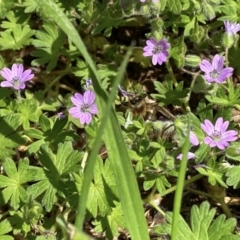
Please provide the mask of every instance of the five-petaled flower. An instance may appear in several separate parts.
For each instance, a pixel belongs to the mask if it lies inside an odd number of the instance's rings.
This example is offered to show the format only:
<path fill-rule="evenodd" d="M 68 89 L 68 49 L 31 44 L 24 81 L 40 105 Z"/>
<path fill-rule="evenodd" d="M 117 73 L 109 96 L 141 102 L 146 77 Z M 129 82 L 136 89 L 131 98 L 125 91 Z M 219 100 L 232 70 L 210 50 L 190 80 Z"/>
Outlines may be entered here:
<path fill-rule="evenodd" d="M 233 72 L 233 68 L 230 67 L 224 68 L 224 57 L 217 54 L 213 57 L 212 63 L 206 60 L 202 60 L 201 64 L 199 66 L 202 71 L 206 73 L 205 74 L 204 76 L 207 82 L 212 82 L 221 83 L 225 81 L 228 77 L 232 76 Z"/>
<path fill-rule="evenodd" d="M 228 129 L 229 121 L 226 121 L 224 122 L 222 117 L 219 117 L 216 122 L 215 125 L 215 126 L 207 119 L 205 120 L 203 124 L 201 124 L 201 127 L 203 130 L 207 135 L 204 140 L 204 143 L 209 145 L 212 148 L 216 146 L 220 149 L 222 150 L 226 148 L 229 144 L 228 142 L 230 142 L 234 141 L 238 139 L 238 132 L 234 130 L 225 131 Z"/>
<path fill-rule="evenodd" d="M 73 97 L 71 97 L 71 100 L 72 102 L 75 106 L 69 109 L 69 113 L 71 114 L 73 118 L 78 118 L 81 124 L 85 124 L 84 123 L 88 124 L 90 123 L 92 119 L 92 115 L 99 113 L 95 102 L 95 96 L 94 92 L 90 90 L 86 90 L 83 95 L 78 93 L 75 93 Z"/>
<path fill-rule="evenodd" d="M 228 21 L 224 21 L 225 29 L 227 34 L 230 35 L 236 35 L 239 30 L 240 32 L 240 24 L 236 23 L 232 23 Z"/>
<path fill-rule="evenodd" d="M 156 39 L 152 38 L 151 38 L 145 42 L 148 45 L 143 48 L 144 52 L 143 55 L 146 56 L 152 56 L 152 64 L 154 65 L 158 65 L 156 64 L 162 65 L 162 63 L 167 61 L 167 58 L 169 54 L 168 51 L 167 51 L 170 46 L 170 42 L 169 44 L 165 38 L 164 38 L 158 42 Z"/>
<path fill-rule="evenodd" d="M 11 69 L 7 68 L 6 67 L 2 69 L 0 73 L 1 75 L 1 76 L 6 80 L 1 82 L 1 87 L 10 87 L 15 89 L 16 90 L 24 89 L 26 87 L 24 83 L 30 80 L 34 77 L 34 74 L 31 74 L 32 71 L 30 69 L 25 71 L 24 72 L 23 64 L 13 64 Z"/>

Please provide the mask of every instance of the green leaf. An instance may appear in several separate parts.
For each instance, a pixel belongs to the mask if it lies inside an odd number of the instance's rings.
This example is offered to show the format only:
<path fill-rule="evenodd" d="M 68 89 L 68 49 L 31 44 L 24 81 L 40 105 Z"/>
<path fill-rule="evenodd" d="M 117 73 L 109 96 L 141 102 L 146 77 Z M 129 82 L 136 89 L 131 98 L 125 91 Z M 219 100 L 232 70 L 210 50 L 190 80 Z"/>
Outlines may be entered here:
<path fill-rule="evenodd" d="M 10 215 L 10 217 L 8 219 L 11 224 L 11 225 L 13 228 L 13 234 L 16 235 L 20 233 L 20 232 L 25 233 L 26 233 L 30 232 L 31 228 L 31 224 L 27 222 L 24 216 L 22 211 L 18 210 L 19 211 L 9 211 Z"/>
<path fill-rule="evenodd" d="M 236 224 L 236 220 L 233 218 L 226 219 L 226 216 L 222 214 L 215 219 L 214 218 L 216 212 L 215 208 L 210 210 L 210 204 L 206 201 L 199 206 L 195 205 L 191 208 L 190 224 L 191 228 L 188 225 L 182 216 L 180 214 L 179 222 L 179 226 L 177 234 L 176 240 L 198 240 L 202 239 L 215 240 L 234 239 L 237 240 L 236 236 L 232 232 Z M 167 212 L 166 217 L 168 223 L 155 227 L 155 231 L 161 233 L 165 232 L 166 233 L 171 234 L 171 225 L 173 218 L 172 212 Z"/>
<path fill-rule="evenodd" d="M 162 83 L 155 81 L 154 84 L 156 88 L 156 90 L 160 93 L 156 94 L 152 94 L 150 95 L 158 101 L 159 101 L 159 105 L 162 106 L 171 104 L 178 105 L 182 106 L 181 99 L 181 98 L 185 98 L 187 95 L 189 91 L 190 90 L 186 88 L 184 89 L 178 88 L 180 89 L 174 89 L 173 91 L 173 83 L 170 79 L 168 82 L 168 86 L 167 87 L 162 84 Z"/>
<path fill-rule="evenodd" d="M 240 187 L 240 173 L 239 175 L 240 170 L 240 166 L 235 166 L 229 169 L 228 170 L 226 174 L 227 178 L 227 181 L 226 182 L 228 186 L 233 186 L 234 189 L 239 189 Z"/>
<path fill-rule="evenodd" d="M 43 114 L 41 114 L 39 118 L 39 124 L 43 132 L 46 132 L 51 129 L 52 124 L 53 124 L 51 120 L 52 119 L 50 119 L 46 116 Z"/>
<path fill-rule="evenodd" d="M 1 19 L 3 19 L 7 16 L 10 11 L 9 10 L 11 9 L 15 2 L 15 0 L 3 0 L 1 1 L 0 2 L 0 15 Z"/>
<path fill-rule="evenodd" d="M 21 10 L 17 12 L 15 11 L 9 11 L 6 16 L 6 20 L 5 18 L 1 23 L 1 27 L 4 29 L 8 29 L 7 30 L 11 31 L 15 28 L 17 24 L 23 25 L 27 25 L 29 18 L 29 16 L 23 14 L 23 13 Z M 9 3 L 11 2 L 10 0 Z"/>
<path fill-rule="evenodd" d="M 35 0 L 25 0 L 23 3 L 23 5 L 25 8 L 24 12 L 26 13 L 30 13 L 36 11 L 36 13 L 39 9 L 37 4 Z"/>
<path fill-rule="evenodd" d="M 87 207 L 89 211 L 93 216 L 93 217 L 97 217 L 98 215 L 105 216 L 111 212 L 111 204 L 113 207 L 113 199 L 110 198 L 113 197 L 113 193 L 117 194 L 116 193 L 116 185 L 114 179 L 113 174 L 110 168 L 110 164 L 107 160 L 103 166 L 102 158 L 98 157 L 97 160 L 96 164 L 94 168 L 94 173 L 93 182 L 91 183 L 89 192 L 88 199 Z M 75 179 L 77 183 L 77 187 L 80 191 L 82 187 L 83 175 L 74 174 Z"/>
<path fill-rule="evenodd" d="M 29 154 L 36 153 L 37 153 L 42 145 L 44 145 L 45 142 L 44 139 L 39 139 L 41 140 L 35 141 L 31 144 L 30 144 L 28 148 L 28 152 Z"/>
<path fill-rule="evenodd" d="M 42 205 L 45 206 L 47 211 L 51 210 L 53 205 L 56 201 L 56 195 L 57 191 L 59 191 L 66 195 L 66 187 L 62 179 L 66 174 L 78 171 L 80 167 L 77 163 L 82 160 L 83 154 L 73 150 L 71 142 L 66 142 L 63 144 L 59 144 L 56 156 L 49 147 L 45 146 L 47 145 L 42 146 L 41 152 L 39 155 L 39 159 L 41 163 L 44 168 L 45 177 L 38 182 L 32 185 L 28 188 L 28 192 L 34 199 L 38 196 L 43 193 Z"/>
<path fill-rule="evenodd" d="M 240 156 L 239 151 L 240 147 L 240 143 L 236 142 L 233 143 L 227 148 L 226 155 L 227 158 L 232 159 L 238 161 L 240 161 Z"/>
<path fill-rule="evenodd" d="M 43 132 L 35 128 L 32 128 L 24 131 L 25 135 L 26 135 L 31 138 L 38 139 L 42 139 L 44 138 L 43 133 Z"/>
<path fill-rule="evenodd" d="M 218 183 L 222 186 L 226 188 L 227 188 L 227 186 L 222 179 L 223 178 L 223 174 L 226 170 L 225 169 L 221 169 L 220 165 L 216 164 L 217 165 L 213 167 L 215 168 L 207 168 L 205 169 L 201 167 L 198 167 L 196 170 L 203 175 L 208 176 L 208 182 L 213 186 L 215 186 L 217 182 Z"/>
<path fill-rule="evenodd" d="M 121 19 L 116 17 L 117 16 L 112 16 L 111 17 L 109 8 L 107 8 L 103 10 L 104 12 L 104 14 L 99 16 L 101 17 L 98 20 L 98 24 L 96 28 L 94 30 L 93 28 L 92 34 L 95 35 L 99 34 L 100 32 L 104 31 L 104 35 L 106 36 L 110 36 L 113 27 L 118 27 L 121 23 Z"/>
<path fill-rule="evenodd" d="M 23 126 L 23 127 L 25 130 L 29 128 L 30 126 L 30 125 L 29 121 L 34 122 L 38 122 L 39 117 L 41 113 L 41 112 L 38 108 L 38 102 L 34 99 L 21 99 L 23 100 L 18 103 L 17 104 L 18 110 L 21 115 L 21 119 Z"/>
<path fill-rule="evenodd" d="M 94 230 L 97 232 L 101 233 L 104 231 L 106 231 L 106 235 L 107 239 L 113 239 L 119 235 L 118 228 L 124 229 L 126 228 L 126 224 L 124 220 L 124 216 L 122 211 L 121 204 L 118 202 L 114 202 L 115 207 L 113 207 L 111 213 L 107 215 L 104 217 L 98 217 L 93 223 L 94 226 L 95 224 Z"/>
<path fill-rule="evenodd" d="M 10 232 L 11 230 L 12 232 L 12 227 L 10 223 L 7 219 L 4 219 L 4 220 L 0 222 L 0 238 L 4 240 L 7 239 L 5 240 L 9 239 L 7 240 L 12 240 L 15 239 L 11 236 L 5 235 L 3 235 Z"/>
<path fill-rule="evenodd" d="M 182 7 L 180 0 L 169 0 L 168 3 L 169 10 L 173 12 L 175 14 L 179 15 L 181 13 Z"/>
<path fill-rule="evenodd" d="M 21 26 L 23 25 L 17 24 L 16 25 L 12 30 L 13 31 L 8 30 L 4 30 L 6 31 L 0 33 L 0 48 L 4 50 L 8 49 L 17 50 L 18 50 L 30 44 L 31 44 L 32 38 L 30 38 L 34 35 L 35 31 L 31 30 L 29 26 L 27 25 Z"/>
<path fill-rule="evenodd" d="M 12 149 L 17 147 L 25 143 L 25 141 L 16 130 L 21 123 L 20 118 L 21 117 L 11 114 L 7 114 L 4 118 L 0 118 L 0 127 L 1 125 L 0 132 L 0 160 L 4 160 L 12 155 L 16 153 Z"/>
<path fill-rule="evenodd" d="M 210 146 L 206 144 L 202 144 L 195 153 L 196 157 L 196 163 L 198 164 L 205 160 L 207 156 L 208 156 L 210 152 Z"/>
<path fill-rule="evenodd" d="M 45 30 L 38 30 L 35 35 L 37 39 L 33 39 L 32 44 L 38 49 L 33 51 L 32 51 L 31 55 L 38 58 L 32 61 L 32 65 L 37 66 L 39 66 L 48 63 L 46 71 L 47 69 L 48 73 L 50 71 L 56 67 L 59 55 L 61 54 L 61 49 L 66 38 L 65 34 L 52 22 L 48 21 L 43 24 L 43 29 Z"/>
<path fill-rule="evenodd" d="M 66 125 L 68 121 L 67 117 L 62 119 L 57 118 L 52 128 L 50 133 L 49 134 L 49 141 L 53 141 L 53 139 L 56 143 L 58 137 L 59 138 L 61 139 L 58 139 L 64 141 L 65 138 L 63 138 L 63 130 Z M 71 131 L 66 132 L 69 134 L 70 132 Z"/>
<path fill-rule="evenodd" d="M 18 171 L 17 169 L 14 162 L 9 158 L 7 158 L 3 165 L 4 170 L 7 176 L 1 175 L 0 176 L 0 188 L 4 188 L 2 191 L 2 195 L 1 204 L 6 204 L 10 199 L 10 204 L 15 210 L 19 207 L 20 201 L 22 202 L 26 202 L 28 197 L 26 190 L 22 187 L 22 184 L 26 183 L 29 179 L 27 177 L 28 165 L 29 163 L 27 159 L 21 160 L 19 161 L 18 166 Z"/>
<path fill-rule="evenodd" d="M 230 102 L 228 100 L 219 98 L 218 97 L 214 97 L 210 95 L 207 95 L 205 96 L 208 101 L 212 103 L 224 106 L 229 106 L 230 104 Z"/>

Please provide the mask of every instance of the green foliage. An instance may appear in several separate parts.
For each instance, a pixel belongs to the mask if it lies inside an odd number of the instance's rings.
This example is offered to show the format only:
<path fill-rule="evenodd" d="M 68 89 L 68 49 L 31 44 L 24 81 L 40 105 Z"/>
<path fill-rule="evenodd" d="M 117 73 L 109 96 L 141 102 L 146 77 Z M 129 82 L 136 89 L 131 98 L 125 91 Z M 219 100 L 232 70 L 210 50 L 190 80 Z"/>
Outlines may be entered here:
<path fill-rule="evenodd" d="M 40 175 L 37 183 L 31 185 L 28 189 L 28 194 L 32 196 L 33 200 L 41 194 L 43 194 L 42 202 L 42 206 L 45 206 L 46 210 L 49 211 L 52 209 L 53 205 L 57 201 L 56 195 L 58 191 L 66 198 L 68 194 L 66 191 L 65 178 L 69 173 L 76 172 L 80 171 L 80 165 L 78 165 L 82 158 L 82 153 L 77 151 L 73 151 L 71 144 L 71 142 L 66 142 L 63 144 L 59 144 L 58 149 L 55 155 L 50 148 L 45 145 L 41 147 L 41 152 L 39 155 L 39 159 L 41 163 L 44 168 L 44 174 Z"/>
<path fill-rule="evenodd" d="M 206 96 L 207 100 L 212 103 L 217 104 L 221 106 L 232 106 L 239 105 L 240 103 L 240 86 L 239 86 L 235 88 L 234 87 L 232 82 L 229 82 L 229 88 L 225 89 L 224 87 L 219 87 L 216 96 L 212 95 L 210 95 Z M 227 95 L 226 93 L 227 90 Z"/>
<path fill-rule="evenodd" d="M 33 51 L 32 51 L 31 55 L 35 57 L 36 57 L 36 59 L 32 61 L 32 65 L 37 66 L 48 63 L 46 71 L 48 72 L 55 68 L 57 64 L 58 58 L 62 52 L 61 50 L 63 45 L 66 38 L 65 34 L 52 22 L 48 21 L 43 24 L 43 30 L 38 30 L 35 35 L 37 39 L 32 40 L 32 44 L 38 49 Z"/>
<path fill-rule="evenodd" d="M 210 209 L 210 204 L 205 201 L 199 207 L 195 204 L 191 209 L 190 228 L 182 216 L 180 216 L 179 223 L 178 234 L 176 240 L 191 239 L 196 240 L 200 239 L 219 240 L 229 239 L 236 240 L 240 238 L 232 233 L 236 224 L 236 220 L 233 218 L 228 219 L 222 214 L 215 219 L 214 218 L 216 211 L 215 209 Z M 171 225 L 173 218 L 172 212 L 167 212 L 166 218 L 168 223 L 155 227 L 155 231 L 161 234 L 166 233 L 171 234 Z"/>
<path fill-rule="evenodd" d="M 36 1 L 34 0 L 24 0 L 23 5 L 25 8 L 24 12 L 26 13 L 30 13 L 36 11 L 38 11 L 38 6 Z"/>
<path fill-rule="evenodd" d="M 115 202 L 113 203 L 117 206 L 112 207 L 112 212 L 104 217 L 98 217 L 93 223 L 94 227 L 95 226 L 94 230 L 97 232 L 102 233 L 100 232 L 106 231 L 106 236 L 108 239 L 112 239 L 117 236 L 118 236 L 118 229 L 120 226 L 123 230 L 124 229 L 126 228 L 126 224 L 124 218 L 124 217 L 121 206 L 119 202 Z"/>
<path fill-rule="evenodd" d="M 1 25 L 2 29 L 3 28 L 7 30 L 1 32 L 0 35 L 0 48 L 3 50 L 9 49 L 18 50 L 25 46 L 30 45 L 32 41 L 32 36 L 34 35 L 35 31 L 30 29 L 30 26 L 26 24 L 22 25 L 18 23 L 19 19 L 15 18 L 14 14 L 12 11 L 8 12 L 6 16 L 8 20 L 9 21 L 4 21 Z M 20 21 L 24 21 L 21 18 Z"/>
<path fill-rule="evenodd" d="M 1 0 L 0 7 L 0 17 L 1 19 L 5 18 L 8 12 L 12 7 L 14 4 L 14 0 L 3 0 L 2 2 Z"/>
<path fill-rule="evenodd" d="M 0 221 L 0 236 L 2 240 L 11 240 L 15 239 L 13 237 L 9 235 L 5 235 L 5 234 L 10 232 L 12 231 L 12 227 L 10 223 L 7 219 L 3 219 L 5 220 Z"/>
<path fill-rule="evenodd" d="M 156 94 L 151 94 L 152 97 L 160 102 L 160 106 L 168 105 L 172 103 L 172 104 L 181 106 L 181 102 L 180 99 L 186 97 L 189 91 L 188 89 L 183 89 L 183 83 L 180 83 L 176 89 L 173 88 L 173 82 L 170 77 L 171 76 L 167 76 L 165 77 L 166 81 L 166 83 L 165 87 L 162 83 L 155 81 L 154 84 L 156 89 L 158 93 Z"/>
<path fill-rule="evenodd" d="M 20 116 L 12 115 L 14 114 L 9 113 L 4 117 L 0 118 L 1 129 L 0 130 L 0 160 L 2 161 L 14 154 L 16 152 L 12 149 L 19 146 L 25 142 L 22 137 L 20 133 L 16 131 L 18 127 L 21 123 L 20 120 Z"/>
<path fill-rule="evenodd" d="M 117 200 L 116 183 L 115 183 L 112 171 L 110 168 L 110 164 L 108 160 L 103 164 L 100 158 L 98 158 L 95 166 L 93 180 L 90 187 L 87 206 L 89 212 L 95 217 L 99 215 L 104 217 L 105 216 L 109 214 L 113 211 L 112 209 L 114 206 L 114 200 Z M 76 183 L 77 188 L 80 193 L 82 185 L 83 180 L 83 176 L 84 175 L 75 173 L 74 176 Z"/>
<path fill-rule="evenodd" d="M 221 202 L 225 196 L 235 195 L 240 183 L 238 162 L 240 145 L 238 139 L 221 150 L 206 143 L 207 134 L 217 141 L 218 137 L 203 131 L 201 125 L 206 118 L 214 124 L 219 117 L 229 122 L 228 130 L 238 131 L 238 117 L 232 117 L 232 110 L 240 110 L 239 61 L 239 34 L 227 36 L 223 21 L 240 22 L 240 0 L 234 0 L 160 0 L 156 2 L 149 0 L 142 2 L 138 0 L 81 0 L 66 1 L 62 0 L 1 0 L 0 5 L 0 50 L 0 70 L 15 63 L 22 63 L 25 70 L 32 71 L 34 78 L 26 84 L 26 89 L 17 90 L 0 86 L 0 160 L 2 164 L 0 175 L 1 196 L 0 201 L 1 220 L 0 225 L 0 239 L 10 239 L 21 238 L 33 240 L 58 239 L 90 239 L 82 230 L 100 238 L 118 238 L 121 230 L 132 239 L 149 239 L 145 217 L 152 213 L 152 207 L 161 212 L 168 198 L 167 194 L 176 191 L 174 207 L 168 204 L 167 208 L 173 208 L 174 214 L 162 212 L 166 222 L 154 228 L 154 222 L 148 222 L 162 238 L 183 239 L 238 239 L 239 235 L 234 231 L 236 223 L 232 218 L 226 220 L 224 215 L 215 216 L 216 211 L 206 202 L 192 207 L 190 225 L 180 215 L 177 221 L 182 199 L 178 193 L 182 186 L 194 184 L 194 194 L 203 194 Z M 68 112 L 73 105 L 72 100 L 73 93 L 84 93 L 87 88 L 85 80 L 92 78 L 93 85 L 88 88 L 95 92 L 98 113 L 89 124 L 81 124 L 78 118 L 73 118 Z M 211 60 L 216 53 L 225 57 L 224 66 L 234 68 L 234 75 L 221 84 L 207 82 L 199 66 L 202 60 Z M 147 40 L 153 36 L 158 41 L 164 38 L 170 43 L 169 56 L 161 65 L 153 65 L 151 57 L 143 56 L 143 50 Z M 132 109 L 131 98 L 135 93 L 144 96 L 147 114 L 139 117 Z M 188 130 L 198 138 L 199 144 L 186 147 Z M 118 84 L 124 86 L 126 106 L 121 105 L 121 91 L 116 94 Z M 195 159 L 179 159 L 178 154 L 185 152 L 195 153 Z M 198 178 L 207 178 L 207 190 L 200 189 Z M 166 198 L 158 207 L 152 198 L 156 194 Z M 77 105 L 79 111 L 88 112 L 87 99 L 83 99 L 84 106 Z M 231 211 L 226 206 L 222 208 L 228 218 Z M 13 73 L 9 78 L 17 80 L 17 74 Z M 233 44 L 226 48 L 227 41 Z M 132 52 L 127 48 L 133 44 Z"/>
<path fill-rule="evenodd" d="M 5 204 L 9 202 L 10 204 L 15 210 L 19 208 L 20 201 L 21 202 L 26 202 L 28 197 L 26 190 L 23 186 L 23 184 L 27 183 L 29 181 L 33 180 L 32 175 L 28 173 L 30 172 L 28 159 L 20 160 L 18 166 L 18 170 L 16 167 L 15 163 L 10 158 L 6 158 L 5 162 L 3 164 L 3 168 L 7 176 L 1 175 L 0 176 L 0 187 L 3 188 L 2 193 L 1 205 Z"/>
<path fill-rule="evenodd" d="M 28 150 L 30 154 L 38 152 L 41 146 L 45 144 L 52 145 L 56 147 L 60 143 L 66 141 L 70 141 L 77 140 L 77 136 L 73 131 L 69 131 L 65 129 L 68 119 L 66 118 L 62 119 L 56 118 L 54 123 L 53 121 L 42 114 L 39 118 L 39 125 L 40 129 L 34 128 L 30 128 L 24 131 L 24 134 L 30 138 L 35 139 L 36 139 L 36 141 L 29 145 L 29 149 Z"/>
<path fill-rule="evenodd" d="M 235 166 L 229 169 L 228 170 L 226 174 L 227 178 L 227 181 L 226 182 L 228 186 L 233 186 L 234 189 L 238 189 L 240 186 L 240 179 L 239 174 L 240 166 Z"/>

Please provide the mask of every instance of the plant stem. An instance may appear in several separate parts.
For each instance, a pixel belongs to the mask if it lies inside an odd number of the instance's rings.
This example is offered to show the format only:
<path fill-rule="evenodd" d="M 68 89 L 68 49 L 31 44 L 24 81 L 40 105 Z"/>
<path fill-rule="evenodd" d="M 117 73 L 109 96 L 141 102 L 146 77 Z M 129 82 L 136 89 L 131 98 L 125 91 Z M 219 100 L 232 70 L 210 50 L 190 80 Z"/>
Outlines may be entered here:
<path fill-rule="evenodd" d="M 203 175 L 199 174 L 195 175 L 197 176 L 192 177 L 192 178 L 185 181 L 184 186 L 188 186 L 187 185 L 196 181 L 202 178 L 203 177 L 204 177 Z M 175 191 L 177 186 L 176 185 L 172 187 L 167 190 L 162 194 L 160 195 L 163 196 L 164 196 L 174 191 Z"/>

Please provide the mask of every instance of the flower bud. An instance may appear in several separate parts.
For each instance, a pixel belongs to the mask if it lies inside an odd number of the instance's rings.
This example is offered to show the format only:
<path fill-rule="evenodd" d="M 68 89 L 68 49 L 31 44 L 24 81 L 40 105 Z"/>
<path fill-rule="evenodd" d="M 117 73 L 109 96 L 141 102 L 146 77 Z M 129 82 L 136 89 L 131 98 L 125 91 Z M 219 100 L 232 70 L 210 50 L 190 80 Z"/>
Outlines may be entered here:
<path fill-rule="evenodd" d="M 201 62 L 201 58 L 200 57 L 196 55 L 189 54 L 185 56 L 185 65 L 187 66 L 194 67 L 198 67 Z"/>
<path fill-rule="evenodd" d="M 234 39 L 235 41 L 234 37 L 234 36 L 235 35 L 231 34 L 224 33 L 223 40 L 223 46 L 226 48 L 230 48 L 234 43 Z"/>

